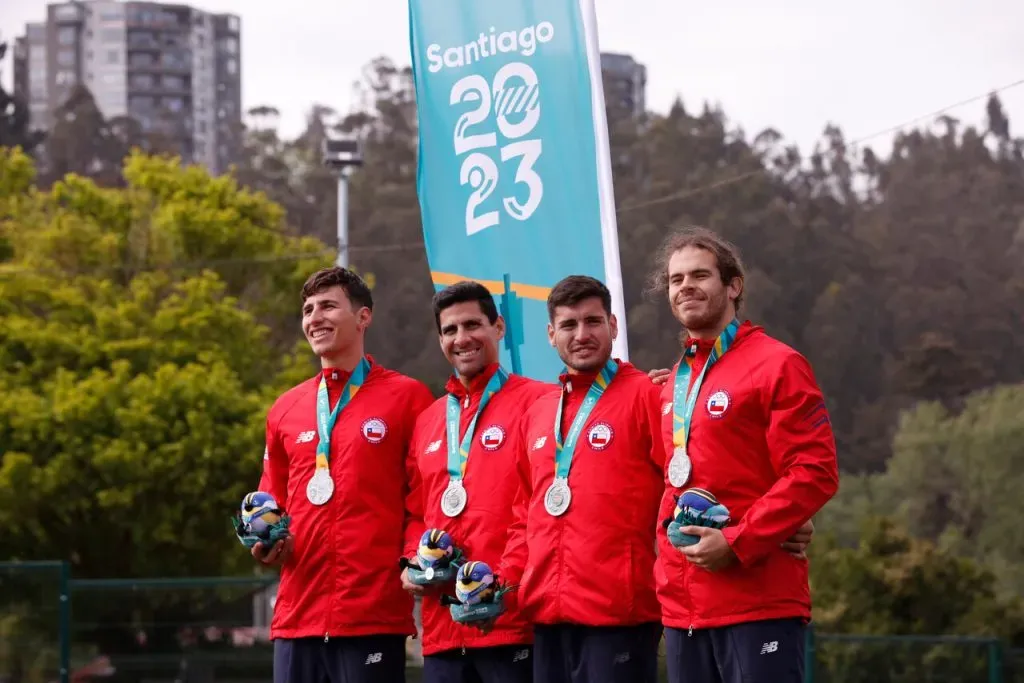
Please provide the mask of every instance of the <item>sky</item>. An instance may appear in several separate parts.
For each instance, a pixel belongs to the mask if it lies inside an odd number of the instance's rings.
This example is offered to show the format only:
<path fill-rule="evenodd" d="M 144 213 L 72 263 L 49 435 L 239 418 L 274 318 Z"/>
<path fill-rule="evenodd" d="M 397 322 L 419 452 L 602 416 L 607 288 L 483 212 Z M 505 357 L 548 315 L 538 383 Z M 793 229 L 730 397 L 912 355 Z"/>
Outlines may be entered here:
<path fill-rule="evenodd" d="M 840 125 L 848 140 L 858 140 L 1024 78 L 1024 3 L 1014 0 L 789 0 L 770 4 L 760 0 L 734 0 L 724 3 L 698 3 L 687 0 L 596 0 L 601 50 L 630 54 L 648 67 L 648 109 L 664 113 L 678 95 L 692 112 L 706 101 L 721 105 L 733 125 L 741 126 L 749 137 L 770 126 L 807 153 L 829 121 Z M 242 19 L 243 106 L 274 105 L 282 112 L 281 133 L 290 137 L 302 129 L 305 112 L 316 102 L 346 113 L 352 105 L 353 86 L 367 62 L 383 54 L 399 64 L 409 64 L 407 0 L 193 0 L 191 4 L 208 11 L 237 13 Z M 0 0 L 0 37 L 20 35 L 26 22 L 44 19 L 46 0 Z M 1001 94 L 1015 134 L 1024 126 L 1024 84 Z M 983 121 L 984 99 L 947 112 L 968 123 Z M 887 151 L 890 134 L 870 140 L 877 152 Z M 10 58 L 0 77 L 10 84 Z"/>

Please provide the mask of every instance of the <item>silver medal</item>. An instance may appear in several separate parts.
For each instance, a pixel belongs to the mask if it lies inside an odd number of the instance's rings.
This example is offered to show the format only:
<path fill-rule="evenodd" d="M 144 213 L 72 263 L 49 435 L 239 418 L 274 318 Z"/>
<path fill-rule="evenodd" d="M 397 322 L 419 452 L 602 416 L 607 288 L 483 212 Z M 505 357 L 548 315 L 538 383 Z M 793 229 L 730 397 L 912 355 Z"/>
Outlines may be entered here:
<path fill-rule="evenodd" d="M 468 499 L 466 491 L 462 484 L 461 480 L 450 480 L 448 486 L 442 495 L 441 504 L 442 512 L 449 517 L 454 517 L 459 515 L 465 508 Z"/>
<path fill-rule="evenodd" d="M 687 483 L 691 473 L 691 463 L 684 446 L 677 446 L 674 450 L 668 469 L 668 475 L 670 484 L 675 487 L 681 487 Z"/>
<path fill-rule="evenodd" d="M 425 570 L 424 575 L 427 581 L 433 580 L 434 576 L 434 567 L 429 567 Z"/>
<path fill-rule="evenodd" d="M 556 478 L 546 491 L 544 502 L 545 508 L 550 515 L 557 517 L 565 513 L 568 508 L 571 501 L 572 495 L 566 479 L 560 478 Z"/>
<path fill-rule="evenodd" d="M 314 505 L 320 506 L 325 504 L 332 497 L 334 490 L 334 483 L 328 469 L 318 467 L 313 476 L 308 483 L 306 491 L 308 500 Z"/>

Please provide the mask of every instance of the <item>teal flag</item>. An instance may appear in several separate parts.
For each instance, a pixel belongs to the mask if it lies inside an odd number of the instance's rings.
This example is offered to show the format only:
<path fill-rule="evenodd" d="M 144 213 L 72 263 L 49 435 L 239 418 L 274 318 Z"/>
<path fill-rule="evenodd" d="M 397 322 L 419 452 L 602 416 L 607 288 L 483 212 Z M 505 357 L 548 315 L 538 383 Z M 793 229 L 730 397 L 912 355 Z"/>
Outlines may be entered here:
<path fill-rule="evenodd" d="M 613 294 L 613 311 L 619 319 L 619 335 L 614 352 L 618 358 L 628 359 L 617 232 L 595 13 L 592 0 L 409 0 L 411 47 L 418 111 L 419 137 L 418 191 L 427 256 L 433 283 L 438 288 L 465 279 L 483 282 L 501 301 L 511 331 L 501 360 L 515 372 L 550 382 L 563 366 L 546 338 L 546 298 L 553 284 L 569 274 L 589 275 L 604 281 Z"/>

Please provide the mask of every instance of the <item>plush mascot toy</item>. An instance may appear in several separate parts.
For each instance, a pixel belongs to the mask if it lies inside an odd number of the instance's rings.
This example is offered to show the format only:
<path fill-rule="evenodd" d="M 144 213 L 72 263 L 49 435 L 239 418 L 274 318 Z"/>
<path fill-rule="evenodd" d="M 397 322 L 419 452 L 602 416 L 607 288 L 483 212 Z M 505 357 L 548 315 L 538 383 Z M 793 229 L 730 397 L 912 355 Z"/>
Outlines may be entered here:
<path fill-rule="evenodd" d="M 727 526 L 730 520 L 729 510 L 717 500 L 714 495 L 704 489 L 692 488 L 685 491 L 676 498 L 676 506 L 672 518 L 663 522 L 670 542 L 677 548 L 696 544 L 700 540 L 698 536 L 682 533 L 681 529 L 687 526 L 695 526 L 721 529 Z"/>
<path fill-rule="evenodd" d="M 421 537 L 415 560 L 411 561 L 406 558 L 400 559 L 400 566 L 408 571 L 409 581 L 420 586 L 435 584 L 450 583 L 455 580 L 456 574 L 463 561 L 462 553 L 456 546 L 448 533 L 440 529 L 427 529 Z"/>
<path fill-rule="evenodd" d="M 289 532 L 289 518 L 269 493 L 258 491 L 246 494 L 241 503 L 239 514 L 232 518 L 232 525 L 237 538 L 244 546 L 251 548 L 258 543 L 262 543 L 268 551 L 279 540 L 285 538 Z"/>
<path fill-rule="evenodd" d="M 442 604 L 448 605 L 453 620 L 459 623 L 466 623 L 496 619 L 506 610 L 501 597 L 510 589 L 501 585 L 491 569 L 486 563 L 477 561 L 468 561 L 459 568 L 455 583 L 455 598 L 445 595 L 441 597 Z"/>

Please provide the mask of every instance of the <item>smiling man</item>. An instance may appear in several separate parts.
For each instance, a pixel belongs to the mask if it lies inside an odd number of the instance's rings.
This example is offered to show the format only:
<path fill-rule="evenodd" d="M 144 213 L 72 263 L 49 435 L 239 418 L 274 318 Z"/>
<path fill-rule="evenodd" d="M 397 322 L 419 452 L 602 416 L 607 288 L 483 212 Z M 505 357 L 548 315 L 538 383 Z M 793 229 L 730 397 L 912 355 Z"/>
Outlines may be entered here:
<path fill-rule="evenodd" d="M 322 366 L 318 374 L 284 393 L 270 409 L 266 426 L 266 448 L 260 490 L 270 492 L 291 517 L 290 535 L 267 550 L 257 543 L 252 555 L 267 565 L 281 565 L 281 574 L 271 627 L 274 644 L 274 683 L 307 682 L 387 683 L 405 680 L 405 639 L 415 633 L 411 598 L 402 589 L 397 560 L 418 545 L 418 499 L 414 459 L 408 456 L 408 445 L 417 416 L 433 399 L 425 384 L 380 366 L 365 352 L 364 337 L 374 315 L 370 288 L 352 271 L 336 267 L 313 273 L 302 289 L 302 331 Z"/>
<path fill-rule="evenodd" d="M 447 382 L 447 394 L 420 415 L 410 446 L 410 457 L 417 459 L 424 524 L 419 529 L 444 529 L 467 558 L 497 567 L 504 549 L 518 487 L 515 443 L 523 410 L 544 394 L 554 392 L 555 386 L 508 373 L 499 365 L 499 345 L 505 333 L 505 321 L 499 316 L 493 296 L 482 284 L 462 281 L 438 292 L 432 301 L 441 350 L 456 373 Z M 452 586 L 421 587 L 409 581 L 407 569 L 403 574 L 403 584 L 410 593 L 422 595 L 424 683 L 527 683 L 531 677 L 531 628 L 518 614 L 514 593 L 504 599 L 508 611 L 498 626 L 487 631 L 457 623 L 439 600 L 442 589 L 451 594 Z"/>
<path fill-rule="evenodd" d="M 729 508 L 731 521 L 725 528 L 685 527 L 680 530 L 697 541 L 673 547 L 665 527 L 659 527 L 656 576 L 666 638 L 669 678 L 672 683 L 800 683 L 803 679 L 804 628 L 811 615 L 807 557 L 786 550 L 783 542 L 815 515 L 837 491 L 838 477 L 835 444 L 827 409 L 808 362 L 798 352 L 737 317 L 745 291 L 744 272 L 736 248 L 706 229 L 691 229 L 669 237 L 654 273 L 654 289 L 667 297 L 673 313 L 686 331 L 683 353 L 664 388 L 661 433 L 669 459 L 660 519 L 672 517 L 678 495 L 690 488 L 699 488 Z"/>
<path fill-rule="evenodd" d="M 664 456 L 660 439 L 660 388 L 631 364 L 612 358 L 612 344 L 618 333 L 618 322 L 611 312 L 611 296 L 605 285 L 590 276 L 570 276 L 557 283 L 548 297 L 549 340 L 566 366 L 559 389 L 527 406 L 517 446 L 520 495 L 500 574 L 504 580 L 518 585 L 523 614 L 534 624 L 534 679 L 535 683 L 654 683 L 657 679 L 657 650 L 662 631 L 653 575 L 658 505 L 663 487 Z"/>

